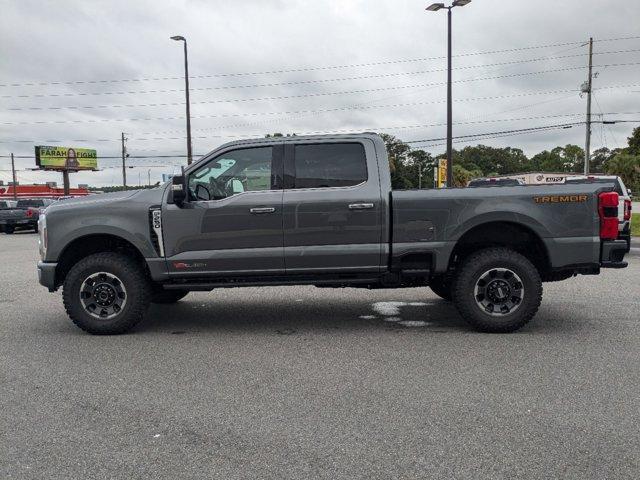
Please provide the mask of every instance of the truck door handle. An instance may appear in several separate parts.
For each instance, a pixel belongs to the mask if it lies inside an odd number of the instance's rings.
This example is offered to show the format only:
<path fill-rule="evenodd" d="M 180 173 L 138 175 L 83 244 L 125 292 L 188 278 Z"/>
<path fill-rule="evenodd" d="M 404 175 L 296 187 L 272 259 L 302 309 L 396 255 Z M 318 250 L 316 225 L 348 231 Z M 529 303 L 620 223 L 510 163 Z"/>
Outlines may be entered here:
<path fill-rule="evenodd" d="M 374 204 L 372 203 L 355 203 L 353 204 L 349 204 L 348 208 L 352 210 L 359 210 L 370 209 L 374 208 Z"/>
<path fill-rule="evenodd" d="M 276 209 L 273 207 L 255 207 L 257 208 L 252 208 L 250 209 L 250 213 L 255 214 L 259 214 L 274 213 Z"/>

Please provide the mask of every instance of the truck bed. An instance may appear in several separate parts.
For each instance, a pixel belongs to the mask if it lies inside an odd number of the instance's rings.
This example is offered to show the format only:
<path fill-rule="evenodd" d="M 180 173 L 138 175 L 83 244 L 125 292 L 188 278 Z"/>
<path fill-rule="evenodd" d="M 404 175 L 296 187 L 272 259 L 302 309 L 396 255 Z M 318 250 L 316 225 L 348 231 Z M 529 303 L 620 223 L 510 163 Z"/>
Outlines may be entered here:
<path fill-rule="evenodd" d="M 433 255 L 435 271 L 445 271 L 451 254 L 457 242 L 477 226 L 492 225 L 498 234 L 509 224 L 516 224 L 528 229 L 544 243 L 550 261 L 555 268 L 593 262 L 600 248 L 597 196 L 598 192 L 611 190 L 614 186 L 589 184 L 561 185 L 533 185 L 493 188 L 489 189 L 471 188 L 432 190 L 401 190 L 392 192 L 392 210 L 393 214 L 392 249 L 395 257 L 422 250 Z"/>

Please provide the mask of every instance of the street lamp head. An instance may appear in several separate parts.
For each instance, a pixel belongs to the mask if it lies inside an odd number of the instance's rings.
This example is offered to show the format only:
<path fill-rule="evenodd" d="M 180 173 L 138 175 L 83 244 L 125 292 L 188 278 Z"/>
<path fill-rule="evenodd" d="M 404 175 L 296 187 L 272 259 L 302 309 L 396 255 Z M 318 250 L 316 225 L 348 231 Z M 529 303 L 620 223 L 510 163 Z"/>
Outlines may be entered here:
<path fill-rule="evenodd" d="M 186 40 L 183 36 L 179 36 L 179 35 L 177 36 L 173 36 L 169 37 L 173 40 L 178 41 L 186 41 Z"/>
<path fill-rule="evenodd" d="M 446 7 L 444 3 L 435 3 L 426 8 L 427 11 L 437 11 Z"/>
<path fill-rule="evenodd" d="M 452 4 L 453 6 L 457 6 L 461 7 L 471 3 L 471 0 L 454 0 Z"/>

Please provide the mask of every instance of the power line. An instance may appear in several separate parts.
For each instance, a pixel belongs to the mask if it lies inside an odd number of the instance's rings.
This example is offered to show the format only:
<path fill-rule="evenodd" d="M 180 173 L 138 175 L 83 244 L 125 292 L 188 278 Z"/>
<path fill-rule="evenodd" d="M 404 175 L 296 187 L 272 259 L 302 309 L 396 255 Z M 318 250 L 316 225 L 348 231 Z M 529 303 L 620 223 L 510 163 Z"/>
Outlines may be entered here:
<path fill-rule="evenodd" d="M 496 135 L 509 133 L 524 132 L 534 131 L 546 129 L 569 128 L 576 125 L 582 124 L 585 122 L 570 122 L 572 123 L 567 123 L 525 128 L 521 129 L 507 130 L 495 132 L 491 132 L 476 134 L 454 136 L 453 139 L 460 139 L 476 137 L 483 137 L 489 135 Z M 425 139 L 405 141 L 404 143 L 425 143 L 446 140 L 446 137 L 442 138 Z"/>
<path fill-rule="evenodd" d="M 86 124 L 97 123 L 120 122 L 129 121 L 133 122 L 140 121 L 155 121 L 178 120 L 185 119 L 181 116 L 175 117 L 158 117 L 136 118 L 129 118 L 121 119 L 113 118 L 89 120 L 66 120 L 44 121 L 22 122 L 0 122 L 3 125 L 25 125 L 48 124 Z M 456 100 L 456 102 L 466 102 L 497 99 L 521 97 L 578 91 L 577 89 L 565 89 L 563 90 L 557 90 L 534 92 L 495 96 L 473 97 L 464 98 Z M 617 85 L 602 87 L 597 90 L 607 90 L 640 86 L 640 84 L 625 84 L 623 85 Z M 444 100 L 436 100 L 427 102 L 416 102 L 415 105 L 423 105 L 444 103 Z M 197 115 L 190 118 L 218 118 L 220 115 Z M 298 113 L 310 113 L 310 111 L 299 110 Z"/>
<path fill-rule="evenodd" d="M 461 141 L 456 143 L 461 143 L 466 139 L 473 139 L 469 141 L 472 141 L 479 139 L 498 138 L 502 136 L 511 136 L 516 134 L 531 133 L 542 131 L 571 128 L 578 125 L 583 125 L 587 122 L 581 121 L 579 122 L 575 122 L 527 128 L 484 133 L 480 134 L 475 134 L 456 136 L 452 137 Z M 447 139 L 446 138 L 440 138 L 416 140 L 405 141 L 403 142 L 409 144 L 418 143 L 427 143 L 438 142 Z M 640 122 L 640 118 L 639 120 L 615 120 L 615 123 L 624 123 L 631 122 L 635 123 Z M 439 146 L 445 144 L 439 144 L 437 145 L 420 145 L 430 147 Z M 603 122 L 594 122 L 591 123 L 605 123 Z"/>
<path fill-rule="evenodd" d="M 541 132 L 560 129 L 566 129 L 586 123 L 585 122 L 575 122 L 534 127 L 520 129 L 455 136 L 452 138 L 458 143 L 472 142 L 478 140 L 484 140 L 524 134 Z M 444 143 L 436 144 L 432 142 L 438 142 L 447 139 L 441 137 L 439 138 L 403 141 L 408 144 L 425 143 L 428 145 L 414 145 L 417 147 L 424 147 L 431 148 L 444 145 Z M 186 155 L 157 155 L 155 156 L 136 156 L 128 157 L 133 159 L 174 158 L 186 158 Z M 182 164 L 163 164 L 161 165 L 130 165 L 130 168 L 151 168 L 176 167 Z M 35 160 L 34 156 L 24 155 L 17 155 L 13 158 L 20 159 L 24 159 Z M 636 120 L 615 120 L 616 123 L 632 122 L 636 123 L 640 122 L 640 119 Z M 102 156 L 97 160 L 112 159 L 121 159 L 117 156 Z M 16 171 L 41 171 L 37 169 L 19 169 Z M 101 170 L 113 168 L 120 168 L 120 166 L 105 166 Z M 0 158 L 8 158 L 8 155 L 0 155 Z M 205 156 L 201 154 L 194 155 L 200 157 Z M 592 122 L 595 123 L 604 123 L 602 122 Z M 310 132 L 313 133 L 322 133 L 320 132 Z M 342 130 L 344 133 L 348 130 Z"/>
<path fill-rule="evenodd" d="M 462 139 L 454 140 L 454 144 L 470 143 L 478 141 L 509 137 L 527 135 L 539 133 L 543 133 L 557 130 L 560 128 L 550 128 L 546 129 L 539 129 L 534 131 L 520 132 L 506 133 L 497 135 L 487 136 L 478 136 L 474 138 Z M 444 143 L 434 143 L 427 145 L 419 145 L 416 147 L 427 148 L 432 149 L 436 147 L 444 146 L 447 144 L 443 142 Z"/>
<path fill-rule="evenodd" d="M 105 105 L 69 106 L 39 107 L 10 107 L 5 110 L 10 111 L 31 111 L 54 110 L 70 109 L 74 110 L 87 109 L 112 108 L 131 108 L 146 107 L 173 106 L 184 105 L 184 102 L 173 102 L 171 103 L 131 104 L 121 105 L 117 104 Z M 569 67 L 529 72 L 524 72 L 494 76 L 462 79 L 454 81 L 453 83 L 466 83 L 480 81 L 500 79 L 559 72 L 585 69 L 585 66 L 577 66 L 573 67 Z M 447 82 L 434 82 L 436 83 L 420 84 L 420 87 L 445 85 Z M 617 66 L 636 65 L 640 64 L 640 62 L 625 64 L 615 64 L 601 65 L 601 67 Z M 206 104 L 212 102 L 191 102 L 191 104 Z M 235 100 L 229 100 L 230 103 Z M 239 116 L 244 114 L 236 114 Z"/>
<path fill-rule="evenodd" d="M 265 100 L 275 100 L 321 96 L 364 93 L 391 90 L 431 87 L 445 85 L 447 82 L 435 82 L 431 83 L 358 90 L 304 94 L 288 96 L 262 97 L 239 99 L 226 99 L 222 100 L 191 102 L 191 104 L 211 104 L 228 103 L 249 102 Z M 76 110 L 90 109 L 156 107 L 177 106 L 184 105 L 184 102 L 169 102 L 165 103 L 123 104 L 76 106 L 34 107 L 9 107 L 5 109 L 8 111 L 28 111 L 61 110 L 65 109 Z M 529 72 L 524 72 L 494 76 L 471 78 L 456 80 L 452 83 L 466 83 L 480 81 L 492 80 L 550 73 L 554 73 L 566 71 L 580 70 L 586 68 L 585 66 L 577 66 Z M 594 66 L 598 68 L 627 66 L 640 65 L 640 62 L 631 62 L 629 63 L 605 64 Z"/>
<path fill-rule="evenodd" d="M 444 125 L 442 122 L 432 124 L 420 124 L 393 126 L 381 126 L 352 129 L 321 130 L 302 132 L 297 135 L 335 134 L 340 133 L 359 133 L 365 131 L 385 131 L 431 127 Z M 520 121 L 541 119 L 582 116 L 581 112 L 574 114 L 563 114 L 543 116 L 535 116 L 489 120 L 459 122 L 455 125 L 464 125 Z M 549 128 L 562 128 L 582 124 L 586 122 L 572 122 L 561 124 L 485 133 L 453 137 L 457 139 L 516 132 L 532 131 Z M 127 159 L 172 158 L 182 158 L 187 156 L 182 154 L 174 155 L 132 155 Z M 172 140 L 183 140 L 184 137 L 135 138 L 130 140 L 143 141 Z M 640 123 L 640 119 L 618 119 L 605 122 L 607 123 Z M 435 138 L 433 139 L 426 139 L 406 141 L 403 143 L 421 143 L 445 140 L 447 138 Z M 228 138 L 265 138 L 261 135 L 229 135 Z M 625 115 L 640 114 L 640 112 L 608 112 L 601 115 Z M 120 156 L 99 156 L 99 160 L 110 159 L 120 159 Z M 16 155 L 15 158 L 21 159 L 33 159 L 33 155 Z M 199 136 L 194 138 L 202 139 L 221 138 L 218 136 Z M 24 142 L 35 143 L 39 141 L 22 140 L 13 142 Z M 58 140 L 47 140 L 47 142 L 58 143 Z M 9 155 L 0 155 L 0 158 L 9 158 Z M 592 123 L 606 123 L 603 121 L 595 121 Z M 85 141 L 83 140 L 69 140 L 73 141 Z"/>
<path fill-rule="evenodd" d="M 446 69 L 435 69 L 410 72 L 400 72 L 372 75 L 356 76 L 339 78 L 302 80 L 243 85 L 232 85 L 209 87 L 192 88 L 191 91 L 217 91 L 221 90 L 255 88 L 312 84 L 340 82 L 368 79 L 390 78 L 400 76 L 423 75 L 421 74 L 435 73 L 446 71 Z M 90 96 L 117 95 L 183 92 L 183 89 L 165 89 L 163 90 L 139 90 L 112 92 L 84 92 L 64 93 L 17 95 L 2 95 L 0 98 L 36 98 Z M 574 54 L 554 57 L 544 57 L 531 59 L 475 65 L 471 65 L 455 67 L 454 70 L 464 70 L 500 66 L 515 65 L 527 63 L 533 63 L 541 61 L 572 58 L 585 56 L 585 54 Z M 599 55 L 610 53 L 635 52 L 640 51 L 640 49 L 633 49 L 633 50 L 609 52 L 598 52 Z M 602 67 L 605 65 L 600 65 L 597 67 Z"/>
<path fill-rule="evenodd" d="M 340 69 L 379 66 L 437 60 L 447 58 L 443 56 L 429 57 L 358 63 L 325 66 L 286 68 L 273 70 L 244 72 L 237 72 L 190 76 L 191 79 L 214 78 L 278 74 Z M 174 77 L 158 76 L 132 79 L 79 80 L 39 82 L 7 83 L 1 83 L 0 87 L 38 86 L 57 85 L 98 84 L 154 81 L 175 80 L 183 80 L 183 77 Z M 453 57 L 466 57 L 507 53 L 566 46 L 580 46 L 584 41 L 577 41 L 573 42 L 564 42 L 505 49 L 457 54 Z M 609 42 L 627 40 L 640 39 L 640 36 L 629 36 L 625 37 L 609 38 L 594 41 L 601 42 Z"/>

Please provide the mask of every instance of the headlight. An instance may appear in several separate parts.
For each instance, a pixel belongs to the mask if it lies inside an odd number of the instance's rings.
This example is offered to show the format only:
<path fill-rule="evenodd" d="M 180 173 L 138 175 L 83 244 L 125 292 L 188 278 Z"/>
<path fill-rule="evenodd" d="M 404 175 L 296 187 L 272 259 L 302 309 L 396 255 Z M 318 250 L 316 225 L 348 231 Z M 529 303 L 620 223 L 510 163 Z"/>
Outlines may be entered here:
<path fill-rule="evenodd" d="M 41 214 L 38 219 L 39 241 L 38 240 L 39 246 L 39 252 L 42 260 L 44 261 L 46 254 L 48 241 L 48 237 L 46 223 L 46 214 Z"/>

